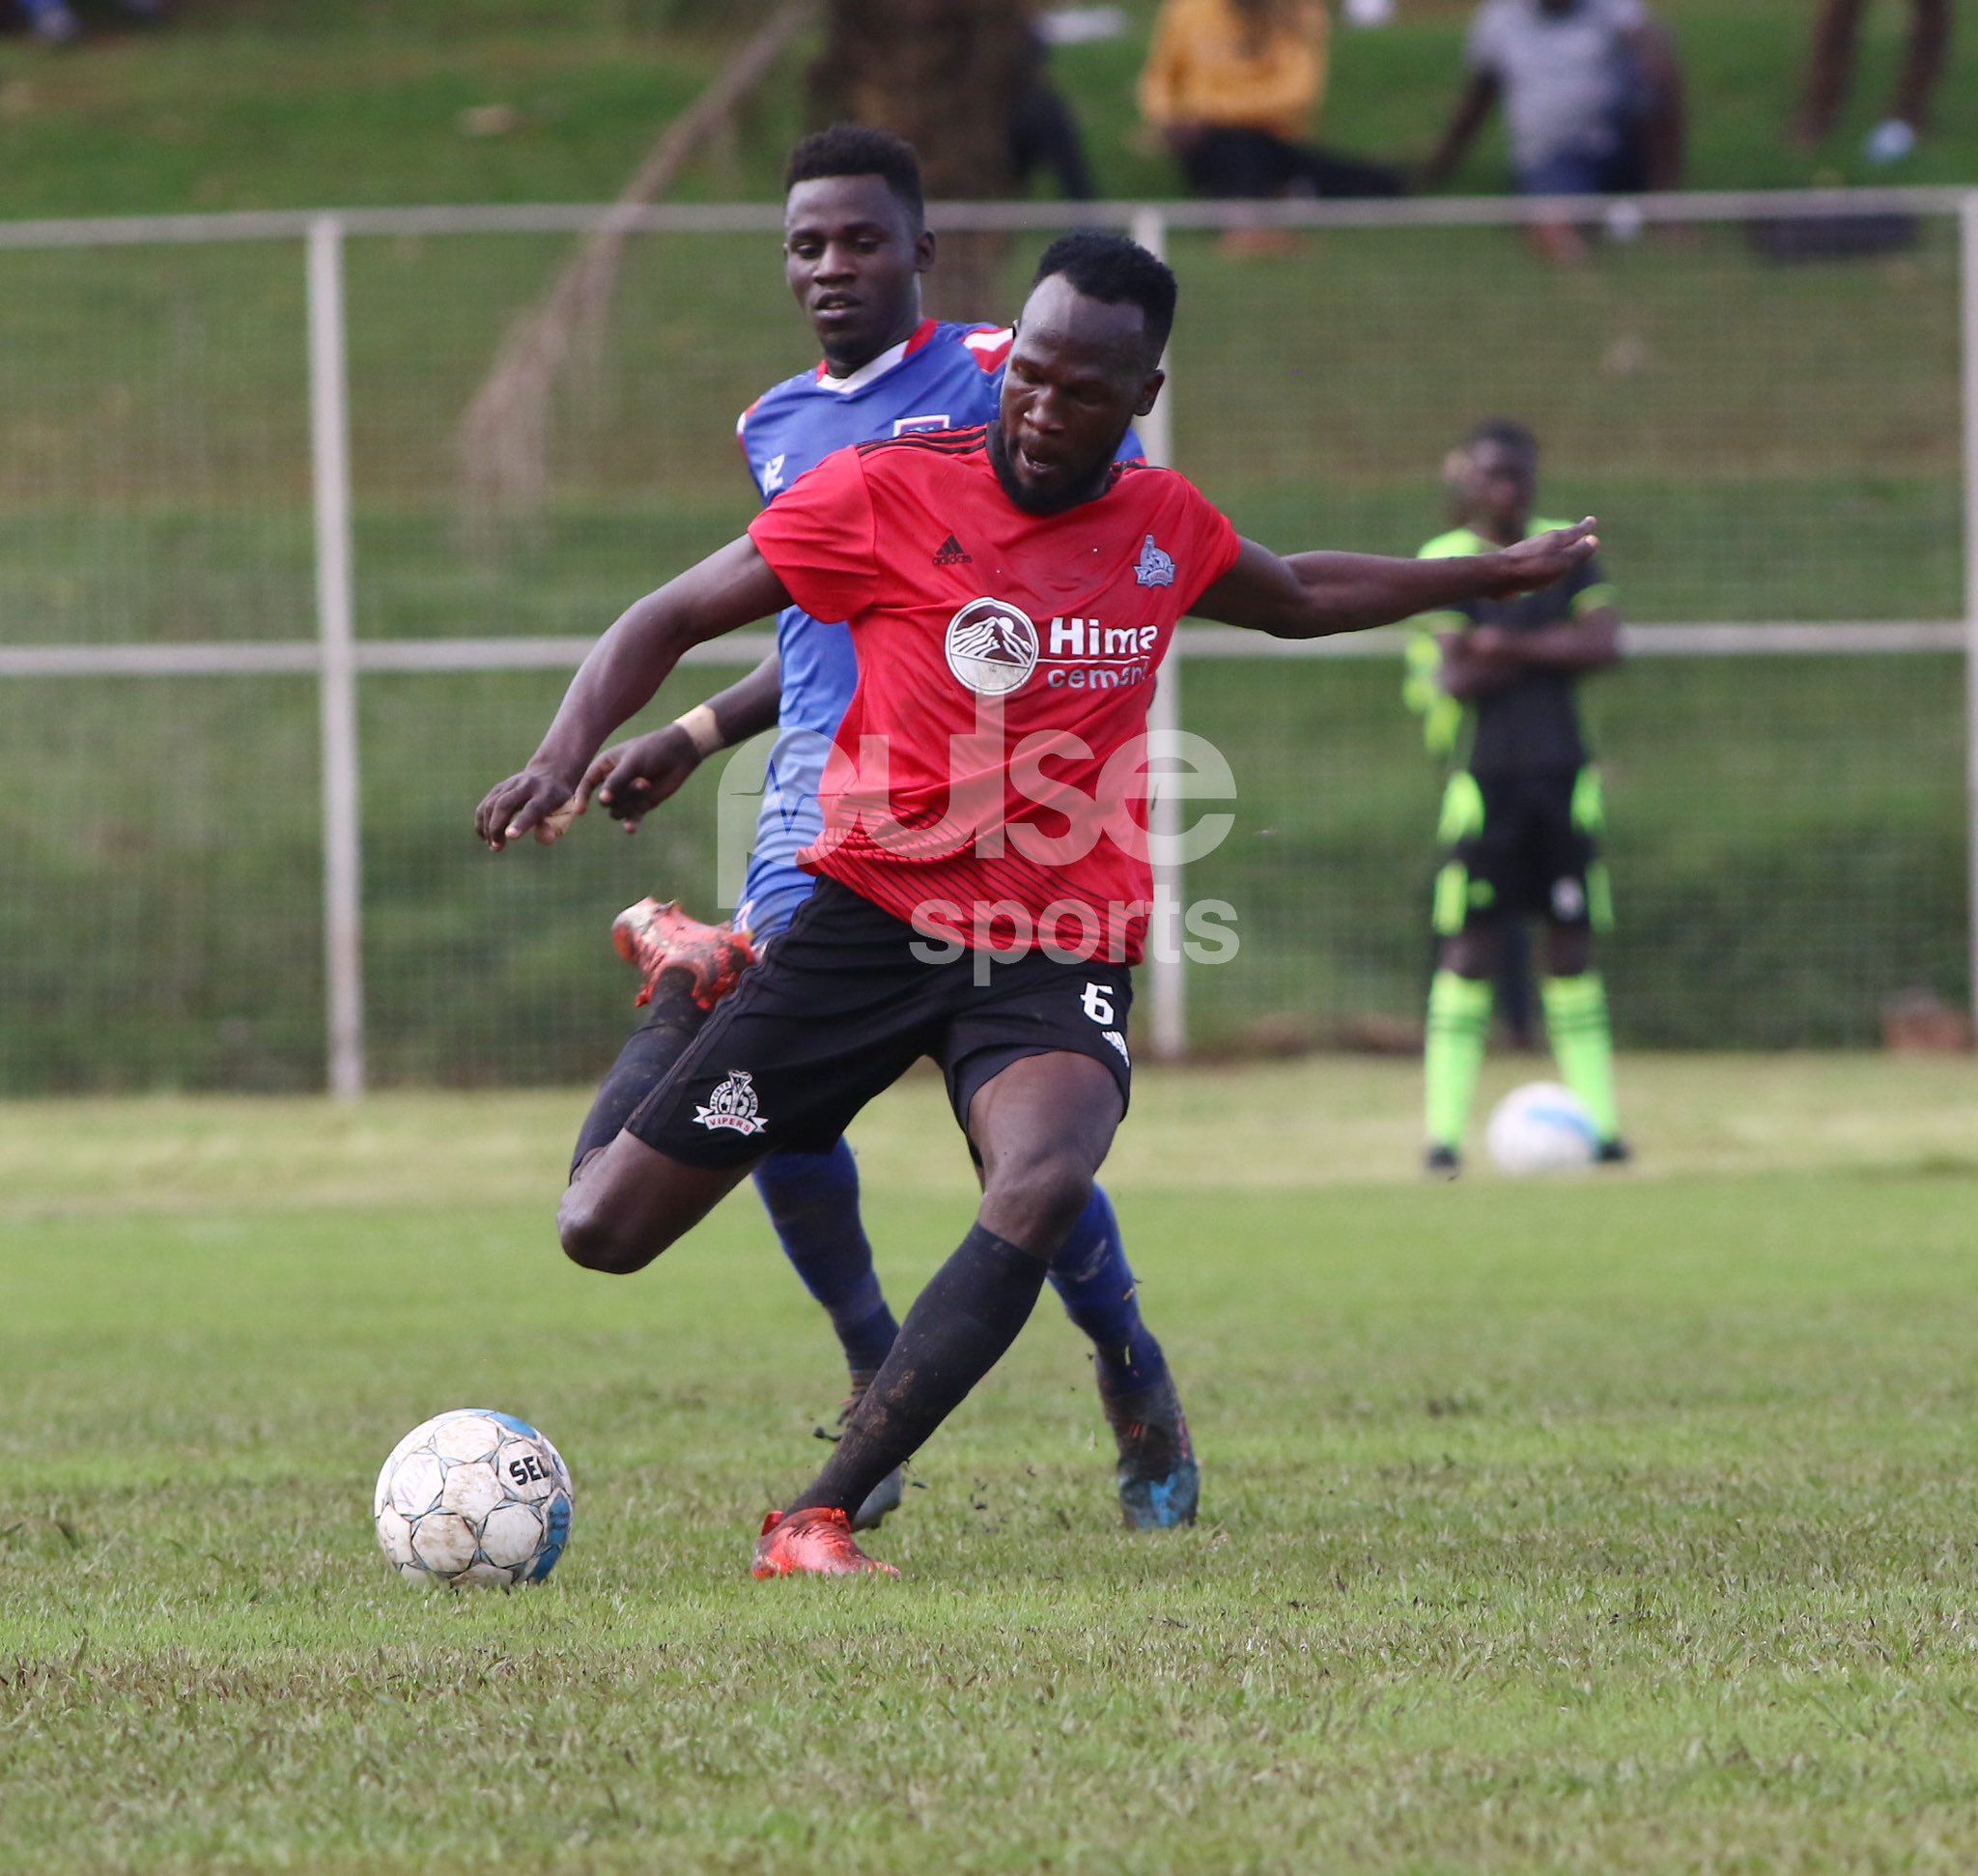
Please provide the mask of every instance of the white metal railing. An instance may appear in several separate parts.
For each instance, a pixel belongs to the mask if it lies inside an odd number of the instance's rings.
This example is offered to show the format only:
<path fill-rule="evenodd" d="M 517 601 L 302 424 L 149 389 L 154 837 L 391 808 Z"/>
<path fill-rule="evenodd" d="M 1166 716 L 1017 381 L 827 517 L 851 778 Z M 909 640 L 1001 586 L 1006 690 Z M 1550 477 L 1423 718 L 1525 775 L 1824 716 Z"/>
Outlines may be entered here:
<path fill-rule="evenodd" d="M 1624 627 L 1624 645 L 1630 658 L 1877 656 L 1896 654 L 1961 654 L 1966 646 L 1967 628 L 1962 621 L 1861 623 L 1644 624 Z M 325 661 L 317 640 L 297 640 L 130 645 L 0 646 L 0 679 L 318 674 Z M 574 671 L 595 640 L 586 636 L 354 640 L 350 660 L 356 674 L 429 674 L 539 670 Z M 1179 658 L 1352 661 L 1399 658 L 1406 636 L 1393 628 L 1312 640 L 1276 640 L 1234 628 L 1197 625 L 1180 628 L 1175 646 Z M 728 665 L 758 661 L 776 647 L 773 635 L 748 630 L 687 650 L 682 666 Z"/>
<path fill-rule="evenodd" d="M 0 222 L 0 250 L 307 239 L 313 226 L 331 221 L 349 237 L 407 237 L 479 234 L 586 234 L 607 231 L 656 234 L 781 233 L 782 207 L 765 203 L 699 205 L 535 204 L 335 209 Z M 936 229 L 1039 231 L 1085 225 L 1214 231 L 1234 225 L 1331 229 L 1504 227 L 1599 212 L 1608 205 L 1584 197 L 1439 197 L 1399 200 L 1247 202 L 1160 201 L 932 203 L 928 222 Z M 1882 214 L 1945 217 L 1961 214 L 1974 191 L 1955 186 L 1813 190 L 1672 193 L 1615 198 L 1645 222 L 1718 223 L 1759 219 L 1814 220 Z"/>
<path fill-rule="evenodd" d="M 363 640 L 355 633 L 343 250 L 350 237 L 619 232 L 686 235 L 780 232 L 777 204 L 643 207 L 551 204 L 291 212 L 0 223 L 0 251 L 217 242 L 300 242 L 306 270 L 317 633 L 315 640 L 130 645 L 0 645 L 0 679 L 285 675 L 315 678 L 320 692 L 328 1083 L 335 1095 L 354 1098 L 365 1086 L 357 687 L 365 673 L 574 669 L 592 641 L 572 637 Z M 1910 188 L 1839 191 L 1705 193 L 1626 198 L 1627 211 L 1648 222 L 1801 220 L 1882 214 L 1960 221 L 1965 608 L 1964 620 L 1832 624 L 1671 624 L 1628 628 L 1628 650 L 1647 657 L 1964 655 L 1972 981 L 1978 1000 L 1978 189 Z M 1389 202 L 932 204 L 928 219 L 937 228 L 1040 230 L 1096 224 L 1122 226 L 1157 254 L 1173 231 L 1265 226 L 1321 229 L 1510 227 L 1568 212 L 1583 215 L 1616 206 L 1567 200 L 1479 198 Z M 1153 698 L 1154 726 L 1178 726 L 1181 667 L 1191 658 L 1395 658 L 1400 640 L 1392 631 L 1293 644 L 1226 628 L 1186 627 Z M 1186 1049 L 1185 974 L 1178 957 L 1148 966 L 1153 1053 L 1171 1058 Z M 758 659 L 775 643 L 767 634 L 744 633 L 690 653 L 690 663 Z M 1164 398 L 1140 428 L 1151 461 L 1172 462 L 1172 398 Z M 1157 793 L 1156 827 L 1172 822 L 1179 804 Z"/>

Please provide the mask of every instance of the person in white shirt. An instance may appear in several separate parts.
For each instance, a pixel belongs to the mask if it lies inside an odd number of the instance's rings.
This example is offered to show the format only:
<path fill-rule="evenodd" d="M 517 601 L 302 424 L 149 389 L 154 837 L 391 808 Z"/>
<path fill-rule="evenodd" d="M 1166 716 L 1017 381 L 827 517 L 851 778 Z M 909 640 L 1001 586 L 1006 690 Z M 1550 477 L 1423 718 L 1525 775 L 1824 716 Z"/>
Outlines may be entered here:
<path fill-rule="evenodd" d="M 1424 178 L 1432 186 L 1453 175 L 1495 104 L 1502 100 L 1508 120 L 1515 183 L 1520 193 L 1538 196 L 1599 195 L 1674 188 L 1681 185 L 1683 138 L 1681 76 L 1673 43 L 1642 0 L 1484 0 L 1472 20 L 1465 53 L 1468 80 L 1447 129 Z M 1583 244 L 1572 221 L 1535 225 L 1534 242 L 1553 258 L 1577 259 Z"/>

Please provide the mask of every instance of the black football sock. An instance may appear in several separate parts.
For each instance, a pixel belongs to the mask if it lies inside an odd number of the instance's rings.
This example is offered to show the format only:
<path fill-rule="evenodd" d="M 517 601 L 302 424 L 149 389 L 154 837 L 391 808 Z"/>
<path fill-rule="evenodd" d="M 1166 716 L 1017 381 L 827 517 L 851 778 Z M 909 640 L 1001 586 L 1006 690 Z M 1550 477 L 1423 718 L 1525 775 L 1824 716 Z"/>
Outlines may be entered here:
<path fill-rule="evenodd" d="M 589 1154 L 612 1142 L 638 1104 L 664 1079 L 710 1015 L 692 999 L 692 979 L 684 972 L 663 974 L 643 1024 L 629 1037 L 614 1066 L 605 1079 L 579 1133 L 571 1163 L 572 1177 Z"/>
<path fill-rule="evenodd" d="M 977 1225 L 925 1287 L 911 1309 L 885 1361 L 818 1478 L 791 1506 L 792 1511 L 827 1505 L 853 1513 L 887 1474 L 910 1458 L 1011 1346 L 1037 1302 L 1048 1263 Z"/>

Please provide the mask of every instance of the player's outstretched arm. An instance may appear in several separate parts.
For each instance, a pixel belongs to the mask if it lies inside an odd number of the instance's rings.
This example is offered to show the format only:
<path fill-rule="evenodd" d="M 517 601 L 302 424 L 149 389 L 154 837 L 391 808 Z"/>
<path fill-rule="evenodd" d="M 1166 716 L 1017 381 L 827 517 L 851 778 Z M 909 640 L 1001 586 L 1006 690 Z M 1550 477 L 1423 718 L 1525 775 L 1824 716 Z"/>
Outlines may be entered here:
<path fill-rule="evenodd" d="M 749 537 L 744 535 L 630 607 L 600 639 L 574 678 L 549 730 L 525 769 L 491 789 L 476 812 L 476 831 L 494 851 L 540 827 L 575 797 L 599 748 L 609 734 L 649 701 L 688 648 L 784 610 L 792 603 L 788 592 Z"/>
<path fill-rule="evenodd" d="M 644 815 L 673 796 L 707 757 L 777 725 L 780 702 L 780 653 L 773 651 L 754 670 L 666 725 L 606 750 L 592 761 L 578 793 L 576 812 L 584 813 L 593 796 L 630 833 L 636 832 Z"/>
<path fill-rule="evenodd" d="M 1574 527 L 1536 535 L 1505 550 L 1479 555 L 1412 560 L 1339 553 L 1310 553 L 1282 557 L 1247 539 L 1234 568 L 1203 593 L 1192 609 L 1196 615 L 1286 638 L 1307 639 L 1370 628 L 1481 598 L 1505 598 L 1547 586 L 1581 565 L 1598 550 L 1591 517 Z"/>

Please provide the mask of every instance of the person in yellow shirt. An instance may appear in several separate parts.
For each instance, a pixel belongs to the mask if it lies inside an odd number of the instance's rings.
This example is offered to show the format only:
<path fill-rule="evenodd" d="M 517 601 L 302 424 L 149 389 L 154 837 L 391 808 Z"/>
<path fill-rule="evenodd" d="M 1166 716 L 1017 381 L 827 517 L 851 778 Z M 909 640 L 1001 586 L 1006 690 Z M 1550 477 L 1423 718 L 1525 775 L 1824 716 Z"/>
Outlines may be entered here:
<path fill-rule="evenodd" d="M 1296 194 L 1326 196 L 1392 196 L 1403 191 L 1399 171 L 1317 148 L 1305 141 L 1324 94 L 1328 74 L 1329 20 L 1320 0 L 1165 0 L 1156 22 L 1152 48 L 1139 87 L 1142 111 L 1178 159 L 1193 192 L 1214 198 L 1258 198 Z"/>

